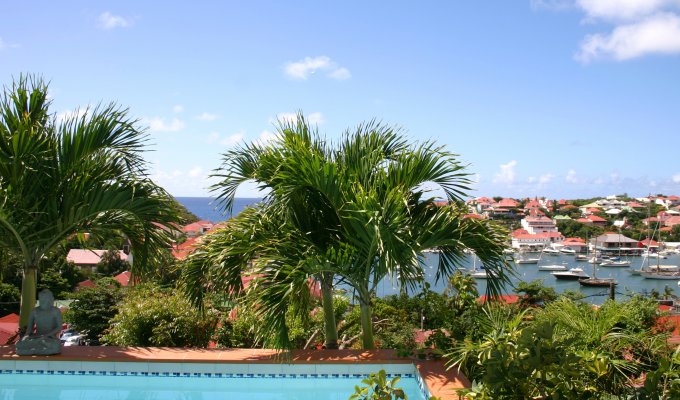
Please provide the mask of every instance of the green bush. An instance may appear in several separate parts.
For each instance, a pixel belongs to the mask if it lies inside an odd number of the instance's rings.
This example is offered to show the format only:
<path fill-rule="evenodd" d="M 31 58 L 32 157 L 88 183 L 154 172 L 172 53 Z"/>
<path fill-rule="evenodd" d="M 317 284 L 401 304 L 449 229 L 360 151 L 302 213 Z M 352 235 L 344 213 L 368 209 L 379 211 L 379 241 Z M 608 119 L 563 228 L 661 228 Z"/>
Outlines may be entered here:
<path fill-rule="evenodd" d="M 111 321 L 118 311 L 117 307 L 118 303 L 123 297 L 121 286 L 118 282 L 111 278 L 105 278 L 95 281 L 96 286 L 92 288 L 83 288 L 77 291 L 73 296 L 73 300 L 64 316 L 64 321 L 69 323 L 73 329 L 83 334 L 91 343 L 96 345 L 100 342 L 103 335 L 108 331 Z"/>
<path fill-rule="evenodd" d="M 179 347 L 206 347 L 215 330 L 217 319 L 214 312 L 209 310 L 203 315 L 197 310 L 182 296 L 157 287 L 142 286 L 129 289 L 128 294 L 119 306 L 119 313 L 113 318 L 111 330 L 102 339 L 109 344 L 123 346 L 156 346 Z"/>

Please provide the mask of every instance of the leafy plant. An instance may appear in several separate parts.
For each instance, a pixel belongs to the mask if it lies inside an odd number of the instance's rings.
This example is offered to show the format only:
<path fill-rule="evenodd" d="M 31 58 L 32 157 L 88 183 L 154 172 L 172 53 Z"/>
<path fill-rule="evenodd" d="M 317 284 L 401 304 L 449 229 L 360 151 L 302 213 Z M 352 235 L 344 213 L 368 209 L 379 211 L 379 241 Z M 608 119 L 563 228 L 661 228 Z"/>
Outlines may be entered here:
<path fill-rule="evenodd" d="M 355 386 L 355 393 L 350 396 L 348 400 L 382 400 L 405 399 L 409 399 L 402 389 L 396 386 L 400 379 L 398 376 L 388 380 L 385 370 L 381 370 L 376 373 L 371 373 L 368 377 L 363 379 L 361 383 L 365 386 Z"/>

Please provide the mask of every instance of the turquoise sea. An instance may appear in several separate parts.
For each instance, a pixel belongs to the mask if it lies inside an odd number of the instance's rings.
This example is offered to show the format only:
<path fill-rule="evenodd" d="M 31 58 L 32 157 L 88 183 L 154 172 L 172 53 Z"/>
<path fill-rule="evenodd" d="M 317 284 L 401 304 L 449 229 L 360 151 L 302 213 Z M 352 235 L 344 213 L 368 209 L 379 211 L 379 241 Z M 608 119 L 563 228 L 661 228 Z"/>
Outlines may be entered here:
<path fill-rule="evenodd" d="M 618 283 L 616 290 L 617 297 L 623 299 L 635 293 L 648 294 L 652 289 L 663 292 L 666 286 L 670 288 L 680 297 L 680 289 L 676 281 L 644 279 L 640 276 L 633 276 L 627 271 L 633 268 L 639 269 L 644 257 L 631 257 L 632 266 L 628 267 L 599 267 L 596 271 L 597 278 L 615 278 Z M 581 287 L 577 281 L 556 280 L 548 271 L 539 271 L 536 264 L 520 264 L 515 267 L 516 275 L 512 280 L 514 284 L 520 281 L 532 281 L 538 279 L 543 281 L 544 285 L 554 287 L 559 293 L 568 290 L 580 290 L 588 296 L 588 301 L 597 304 L 602 303 L 607 297 L 608 289 L 604 288 Z M 205 197 L 177 197 L 176 199 L 190 211 L 202 219 L 217 222 L 228 219 L 232 215 L 236 215 L 246 207 L 262 200 L 259 198 L 235 198 L 232 214 L 223 213 L 222 209 L 218 208 L 213 198 Z M 593 266 L 586 262 L 577 262 L 573 255 L 561 254 L 557 256 L 542 256 L 540 264 L 565 264 L 568 268 L 581 267 L 587 274 L 592 275 Z M 445 281 L 435 281 L 435 275 L 438 255 L 434 253 L 427 253 L 424 259 L 426 275 L 426 281 L 431 284 L 431 289 L 440 292 L 447 286 Z M 389 279 L 385 279 L 378 285 L 377 292 L 379 296 L 398 294 L 400 290 L 397 283 Z M 680 255 L 672 255 L 660 262 L 663 264 L 680 265 Z M 473 269 L 473 256 L 468 256 L 461 268 Z M 486 280 L 477 280 L 479 293 L 484 293 L 486 286 Z M 506 293 L 512 293 L 512 287 L 506 287 Z"/>

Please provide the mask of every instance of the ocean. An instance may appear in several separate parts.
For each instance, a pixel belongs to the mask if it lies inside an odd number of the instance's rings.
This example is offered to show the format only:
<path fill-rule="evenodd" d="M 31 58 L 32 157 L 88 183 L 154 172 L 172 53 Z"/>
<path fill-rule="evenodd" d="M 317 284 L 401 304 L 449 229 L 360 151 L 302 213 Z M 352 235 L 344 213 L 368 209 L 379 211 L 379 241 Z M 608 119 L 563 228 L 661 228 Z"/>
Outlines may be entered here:
<path fill-rule="evenodd" d="M 225 213 L 223 209 L 219 208 L 214 198 L 208 197 L 176 197 L 175 199 L 200 219 L 210 221 L 215 223 L 229 219 L 232 215 L 236 215 L 248 206 L 255 204 L 261 201 L 261 198 L 235 198 L 231 213 Z"/>

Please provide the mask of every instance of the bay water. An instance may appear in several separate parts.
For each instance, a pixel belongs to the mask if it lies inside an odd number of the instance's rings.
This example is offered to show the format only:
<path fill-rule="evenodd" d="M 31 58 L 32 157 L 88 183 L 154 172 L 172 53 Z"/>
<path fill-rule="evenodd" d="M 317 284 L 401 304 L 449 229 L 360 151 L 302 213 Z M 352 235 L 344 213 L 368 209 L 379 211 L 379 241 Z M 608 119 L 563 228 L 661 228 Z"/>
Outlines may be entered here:
<path fill-rule="evenodd" d="M 680 296 L 679 281 L 671 280 L 653 280 L 629 273 L 629 269 L 639 269 L 643 262 L 647 264 L 643 257 L 630 257 L 631 267 L 605 267 L 595 266 L 584 261 L 576 261 L 574 255 L 560 254 L 556 256 L 543 255 L 539 264 L 519 264 L 515 266 L 516 275 L 512 277 L 512 285 L 505 288 L 505 293 L 513 294 L 513 286 L 522 281 L 541 280 L 545 286 L 554 287 L 559 294 L 567 290 L 579 290 L 585 295 L 588 302 L 596 304 L 600 304 L 608 298 L 609 288 L 580 286 L 578 281 L 557 280 L 549 271 L 538 271 L 538 265 L 561 264 L 569 268 L 581 267 L 588 275 L 593 276 L 593 267 L 598 278 L 614 278 L 618 283 L 616 290 L 617 298 L 624 299 L 634 294 L 647 294 L 653 290 L 663 293 L 666 287 L 670 288 L 674 294 Z M 232 215 L 236 215 L 246 207 L 261 202 L 261 198 L 236 198 L 231 213 L 227 213 L 221 209 L 213 198 L 207 197 L 176 197 L 178 201 L 201 219 L 216 222 L 227 220 Z M 423 259 L 424 268 L 426 273 L 425 281 L 429 283 L 432 291 L 442 292 L 446 287 L 448 282 L 444 280 L 436 281 L 435 277 L 438 258 L 437 253 L 426 253 Z M 386 278 L 377 286 L 377 296 L 383 296 L 400 293 L 399 283 L 393 279 Z M 661 264 L 680 265 L 680 255 L 668 255 L 668 259 L 660 260 Z M 470 270 L 474 268 L 474 259 L 470 254 L 463 262 L 460 268 Z M 486 280 L 477 279 L 477 288 L 482 295 L 486 289 Z M 650 259 L 651 266 L 656 263 L 656 259 Z"/>

